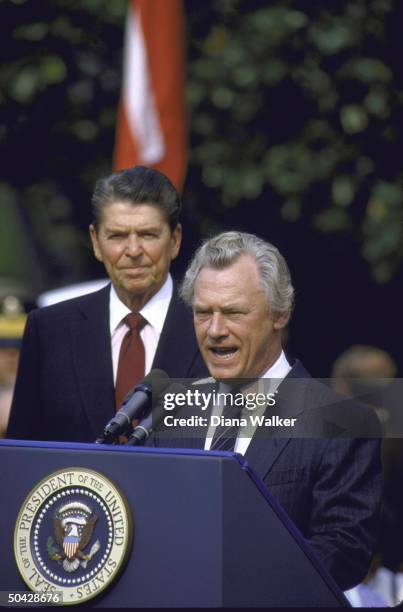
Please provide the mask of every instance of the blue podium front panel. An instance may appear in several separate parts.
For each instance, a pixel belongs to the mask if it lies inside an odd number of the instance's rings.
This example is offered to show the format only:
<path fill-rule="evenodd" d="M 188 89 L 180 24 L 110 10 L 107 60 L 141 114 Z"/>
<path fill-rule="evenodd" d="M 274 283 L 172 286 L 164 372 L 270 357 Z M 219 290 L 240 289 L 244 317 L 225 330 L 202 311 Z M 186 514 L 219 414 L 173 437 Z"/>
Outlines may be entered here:
<path fill-rule="evenodd" d="M 98 585 L 101 579 L 91 581 L 80 593 L 88 593 L 93 589 L 94 598 L 86 604 L 95 607 L 194 607 L 299 605 L 304 606 L 346 606 L 346 601 L 328 576 L 319 566 L 296 531 L 262 485 L 257 482 L 241 458 L 229 454 L 198 451 L 155 450 L 78 444 L 46 443 L 1 441 L 0 446 L 0 496 L 2 511 L 0 515 L 0 591 L 24 591 L 28 588 L 20 576 L 14 556 L 13 539 L 16 520 L 25 498 L 38 483 L 56 471 L 77 468 L 96 471 L 114 483 L 126 498 L 133 518 L 134 532 L 130 555 L 119 577 L 98 596 Z M 61 566 L 54 551 L 50 556 L 55 568 Z M 77 603 L 80 596 L 74 595 L 69 603 Z M 49 525 L 49 537 L 55 538 Z M 90 570 L 92 558 L 87 563 Z"/>

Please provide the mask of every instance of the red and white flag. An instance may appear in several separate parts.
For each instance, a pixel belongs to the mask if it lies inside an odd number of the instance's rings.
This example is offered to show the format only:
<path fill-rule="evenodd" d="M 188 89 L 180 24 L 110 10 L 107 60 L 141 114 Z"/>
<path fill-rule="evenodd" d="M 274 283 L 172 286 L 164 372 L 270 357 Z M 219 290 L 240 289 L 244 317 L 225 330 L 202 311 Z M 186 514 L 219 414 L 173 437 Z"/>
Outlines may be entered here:
<path fill-rule="evenodd" d="M 135 165 L 151 166 L 166 174 L 177 188 L 181 190 L 185 178 L 187 159 L 185 96 L 184 87 L 184 32 L 182 0 L 129 0 L 126 31 L 122 94 L 120 104 L 115 146 L 114 169 L 118 170 Z"/>

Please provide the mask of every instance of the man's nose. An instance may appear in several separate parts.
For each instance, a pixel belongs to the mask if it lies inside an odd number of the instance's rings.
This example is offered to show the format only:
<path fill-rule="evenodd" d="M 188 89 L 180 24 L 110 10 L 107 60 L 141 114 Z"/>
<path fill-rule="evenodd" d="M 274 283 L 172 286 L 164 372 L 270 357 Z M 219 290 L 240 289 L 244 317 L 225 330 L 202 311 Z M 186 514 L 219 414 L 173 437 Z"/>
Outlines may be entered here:
<path fill-rule="evenodd" d="M 126 251 L 129 256 L 134 257 L 135 257 L 141 254 L 142 250 L 141 246 L 141 242 L 137 236 L 133 234 L 128 236 L 126 246 Z"/>
<path fill-rule="evenodd" d="M 220 313 L 216 312 L 211 315 L 210 323 L 208 329 L 208 333 L 209 337 L 213 339 L 217 339 L 225 336 L 229 334 L 228 333 L 225 317 Z"/>

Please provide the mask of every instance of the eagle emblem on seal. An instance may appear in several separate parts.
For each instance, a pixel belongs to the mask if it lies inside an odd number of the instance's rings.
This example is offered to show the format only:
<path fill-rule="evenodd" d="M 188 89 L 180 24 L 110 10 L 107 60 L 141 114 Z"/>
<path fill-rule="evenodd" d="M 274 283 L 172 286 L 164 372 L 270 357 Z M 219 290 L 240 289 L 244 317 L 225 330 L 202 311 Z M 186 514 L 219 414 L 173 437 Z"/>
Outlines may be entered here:
<path fill-rule="evenodd" d="M 86 504 L 76 501 L 63 504 L 55 513 L 53 520 L 54 532 L 59 549 L 54 546 L 53 538 L 49 537 L 47 541 L 47 552 L 51 560 L 61 562 L 63 567 L 66 572 L 74 572 L 80 567 L 86 568 L 88 563 L 100 548 L 100 541 L 96 540 L 87 554 L 84 550 L 90 542 L 92 537 L 94 528 L 98 518 L 95 512 Z"/>

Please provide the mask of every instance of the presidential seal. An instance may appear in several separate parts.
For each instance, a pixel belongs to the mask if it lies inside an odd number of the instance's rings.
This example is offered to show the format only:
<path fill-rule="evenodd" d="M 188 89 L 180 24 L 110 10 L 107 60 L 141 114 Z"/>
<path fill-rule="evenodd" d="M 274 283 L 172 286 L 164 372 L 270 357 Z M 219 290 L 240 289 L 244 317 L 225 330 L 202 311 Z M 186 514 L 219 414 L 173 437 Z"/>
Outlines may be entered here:
<path fill-rule="evenodd" d="M 51 602 L 66 605 L 82 603 L 98 595 L 112 584 L 127 559 L 132 543 L 132 521 L 127 501 L 117 487 L 102 474 L 85 468 L 67 468 L 51 474 L 36 485 L 23 502 L 17 518 L 14 535 L 14 552 L 20 574 L 30 589 L 36 593 L 54 595 Z"/>

